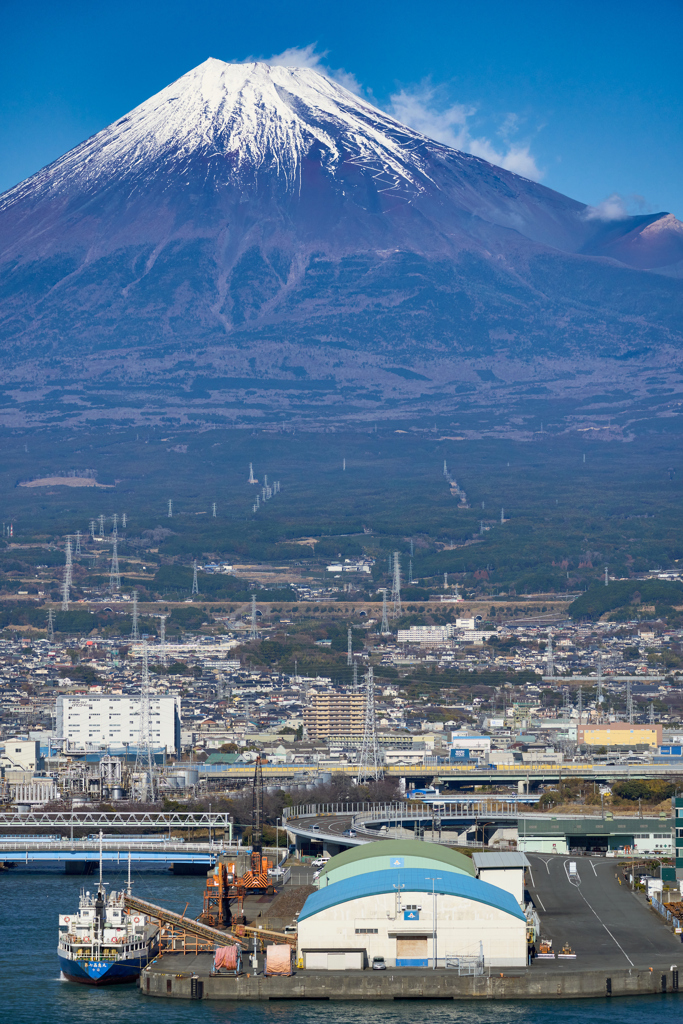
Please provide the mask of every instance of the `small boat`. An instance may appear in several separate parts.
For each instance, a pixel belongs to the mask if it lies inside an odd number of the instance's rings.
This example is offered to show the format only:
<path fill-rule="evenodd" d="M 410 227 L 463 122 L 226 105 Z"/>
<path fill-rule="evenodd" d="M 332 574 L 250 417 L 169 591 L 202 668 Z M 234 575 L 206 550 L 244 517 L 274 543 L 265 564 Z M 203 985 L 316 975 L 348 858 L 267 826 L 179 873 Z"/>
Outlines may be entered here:
<path fill-rule="evenodd" d="M 59 915 L 58 959 L 63 976 L 69 981 L 98 986 L 136 981 L 141 971 L 158 952 L 159 928 L 147 915 L 127 912 L 124 901 L 126 892 L 122 890 L 108 893 L 102 879 L 102 836 L 100 832 L 100 873 L 97 893 L 81 890 L 78 912 L 72 915 Z M 130 852 L 127 894 L 131 893 Z"/>

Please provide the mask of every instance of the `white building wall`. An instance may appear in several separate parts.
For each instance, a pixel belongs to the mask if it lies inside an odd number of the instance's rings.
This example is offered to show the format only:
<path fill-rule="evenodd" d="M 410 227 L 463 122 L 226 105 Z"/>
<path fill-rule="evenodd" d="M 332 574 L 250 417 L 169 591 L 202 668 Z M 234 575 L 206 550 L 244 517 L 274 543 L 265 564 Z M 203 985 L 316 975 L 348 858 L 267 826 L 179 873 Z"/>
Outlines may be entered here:
<path fill-rule="evenodd" d="M 7 739 L 5 743 L 5 751 L 0 761 L 4 769 L 11 770 L 36 771 L 40 760 L 40 743 L 36 740 L 27 740 Z"/>
<path fill-rule="evenodd" d="M 363 897 L 335 906 L 298 922 L 298 950 L 356 949 L 365 946 L 369 961 L 375 956 L 383 956 L 389 966 L 395 966 L 398 938 L 427 936 L 427 955 L 431 964 L 432 954 L 433 918 L 431 893 L 412 893 L 404 890 L 401 895 L 401 906 L 416 905 L 420 908 L 418 921 L 405 921 L 403 911 L 397 912 L 397 899 L 394 893 Z M 485 965 L 493 967 L 525 966 L 527 962 L 526 922 L 495 908 L 467 899 L 450 895 L 437 895 L 437 963 L 441 964 L 446 954 L 476 956 L 483 950 Z"/>
<path fill-rule="evenodd" d="M 57 738 L 68 741 L 69 745 L 76 748 L 107 746 L 123 747 L 126 743 L 135 748 L 139 742 L 140 726 L 140 698 L 111 696 L 93 697 L 74 697 L 64 695 L 57 698 L 56 732 Z M 165 748 L 167 752 L 176 751 L 177 730 L 181 710 L 179 697 L 152 697 L 150 699 L 152 743 L 155 748 Z"/>
<path fill-rule="evenodd" d="M 511 868 L 507 869 L 495 868 L 481 868 L 478 872 L 478 877 L 483 881 L 496 886 L 512 894 L 515 899 L 518 903 L 522 903 L 524 896 L 524 870 L 520 868 Z"/>

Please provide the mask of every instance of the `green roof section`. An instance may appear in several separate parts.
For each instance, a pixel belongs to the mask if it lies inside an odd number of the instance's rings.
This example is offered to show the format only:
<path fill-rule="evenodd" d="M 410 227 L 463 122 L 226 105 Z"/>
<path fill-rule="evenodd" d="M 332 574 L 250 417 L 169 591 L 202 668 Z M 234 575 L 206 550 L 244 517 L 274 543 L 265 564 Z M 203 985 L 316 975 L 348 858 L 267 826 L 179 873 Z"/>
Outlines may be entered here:
<path fill-rule="evenodd" d="M 472 860 L 468 856 L 437 844 L 416 840 L 378 840 L 366 844 L 348 849 L 330 859 L 321 871 L 319 883 L 321 887 L 355 876 L 398 867 L 417 869 L 426 869 L 431 863 L 436 869 L 447 870 L 474 878 L 476 873 Z"/>

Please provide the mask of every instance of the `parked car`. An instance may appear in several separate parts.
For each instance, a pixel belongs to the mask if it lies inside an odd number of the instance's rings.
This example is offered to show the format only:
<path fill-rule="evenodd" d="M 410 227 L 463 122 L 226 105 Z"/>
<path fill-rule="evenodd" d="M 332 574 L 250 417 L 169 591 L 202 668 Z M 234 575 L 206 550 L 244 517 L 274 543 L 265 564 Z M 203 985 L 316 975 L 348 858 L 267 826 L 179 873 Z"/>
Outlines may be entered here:
<path fill-rule="evenodd" d="M 380 956 L 374 956 L 372 960 L 372 970 L 386 970 L 386 965 L 384 957 Z"/>

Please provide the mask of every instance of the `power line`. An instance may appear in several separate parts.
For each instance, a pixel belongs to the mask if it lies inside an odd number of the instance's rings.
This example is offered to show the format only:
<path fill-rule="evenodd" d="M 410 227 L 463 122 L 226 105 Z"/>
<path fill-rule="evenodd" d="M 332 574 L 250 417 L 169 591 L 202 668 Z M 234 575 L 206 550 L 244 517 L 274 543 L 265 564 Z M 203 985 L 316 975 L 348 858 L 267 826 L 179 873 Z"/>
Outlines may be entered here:
<path fill-rule="evenodd" d="M 370 780 L 377 780 L 383 777 L 383 771 L 380 756 L 375 712 L 373 667 L 369 666 L 365 678 L 365 706 L 364 731 L 359 762 L 358 783 L 360 785 Z"/>

